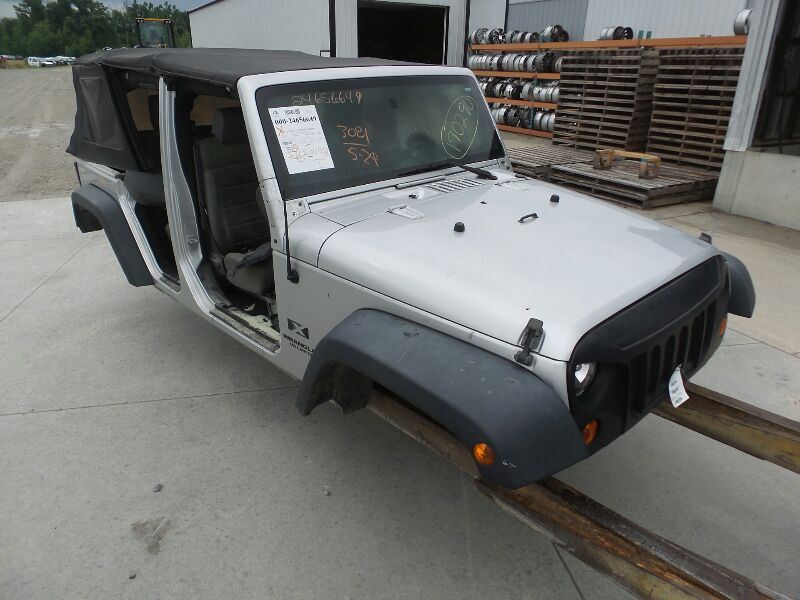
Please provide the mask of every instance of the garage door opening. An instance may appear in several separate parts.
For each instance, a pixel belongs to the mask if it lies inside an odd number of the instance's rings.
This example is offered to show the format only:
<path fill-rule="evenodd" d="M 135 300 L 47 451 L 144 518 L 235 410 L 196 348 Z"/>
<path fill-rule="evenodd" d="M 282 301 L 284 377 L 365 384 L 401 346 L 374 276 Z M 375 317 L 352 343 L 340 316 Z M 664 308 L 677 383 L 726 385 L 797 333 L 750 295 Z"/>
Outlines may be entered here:
<path fill-rule="evenodd" d="M 358 56 L 363 57 L 372 57 L 432 64 L 446 64 L 447 42 L 448 7 L 405 4 L 400 3 L 360 1 L 358 5 Z"/>

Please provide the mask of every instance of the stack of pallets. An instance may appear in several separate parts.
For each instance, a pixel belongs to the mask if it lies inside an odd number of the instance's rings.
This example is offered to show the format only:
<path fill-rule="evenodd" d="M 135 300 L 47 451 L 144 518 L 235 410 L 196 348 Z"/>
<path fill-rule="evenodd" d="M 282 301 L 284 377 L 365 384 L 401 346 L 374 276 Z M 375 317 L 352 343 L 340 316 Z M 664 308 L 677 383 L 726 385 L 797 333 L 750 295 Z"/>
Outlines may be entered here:
<path fill-rule="evenodd" d="M 654 89 L 652 116 L 646 152 L 657 154 L 670 163 L 683 165 L 711 171 L 719 171 L 724 156 L 723 145 L 736 91 L 744 48 L 675 48 L 659 50 L 658 69 Z"/>
<path fill-rule="evenodd" d="M 554 165 L 576 163 L 592 163 L 594 159 L 593 153 L 588 151 L 550 145 L 513 145 L 506 142 L 507 157 L 511 160 L 516 172 L 536 178 L 542 178 L 550 174 Z"/>
<path fill-rule="evenodd" d="M 654 84 L 656 78 L 658 55 L 657 50 L 646 48 L 627 49 L 584 50 L 565 53 L 562 59 L 559 104 L 556 113 L 553 139 L 555 143 L 583 149 L 614 148 L 636 151 L 645 149 L 650 122 Z"/>
<path fill-rule="evenodd" d="M 639 175 L 639 165 L 635 160 L 615 161 L 613 168 L 609 170 L 594 169 L 592 163 L 554 164 L 548 178 L 553 181 L 592 195 L 644 209 L 667 205 L 708 199 L 713 197 L 718 174 L 707 171 L 662 163 L 659 176 L 652 179 L 642 179 Z"/>

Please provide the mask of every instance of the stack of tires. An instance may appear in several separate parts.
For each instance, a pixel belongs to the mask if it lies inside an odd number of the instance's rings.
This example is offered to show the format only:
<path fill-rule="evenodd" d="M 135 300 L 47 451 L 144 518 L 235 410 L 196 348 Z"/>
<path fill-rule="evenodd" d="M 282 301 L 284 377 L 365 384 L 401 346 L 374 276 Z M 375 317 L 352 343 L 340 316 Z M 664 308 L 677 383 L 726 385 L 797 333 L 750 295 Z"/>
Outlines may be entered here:
<path fill-rule="evenodd" d="M 516 73 L 560 73 L 562 60 L 561 56 L 550 49 L 542 48 L 530 51 L 503 50 L 499 47 L 497 52 L 480 52 L 470 55 L 467 60 L 467 67 L 475 71 L 492 71 L 496 76 L 479 78 L 479 85 L 485 97 L 493 100 L 489 105 L 492 117 L 497 124 L 549 132 L 553 131 L 555 116 L 554 111 L 532 106 L 519 106 L 515 103 L 502 101 L 519 100 L 557 105 L 559 98 L 558 80 L 544 80 L 516 75 Z M 550 25 L 541 32 L 505 31 L 501 28 L 478 28 L 468 38 L 469 43 L 475 45 L 493 44 L 497 45 L 545 42 L 564 42 L 569 40 L 569 35 L 561 25 Z"/>
<path fill-rule="evenodd" d="M 558 104 L 559 99 L 559 87 L 557 81 L 549 81 L 545 83 L 535 79 L 523 80 L 497 77 L 479 78 L 479 86 L 484 96 L 488 98 L 496 98 L 519 99 L 537 102 Z"/>
<path fill-rule="evenodd" d="M 555 117 L 555 113 L 552 111 L 536 110 L 533 113 L 532 118 L 531 129 L 533 129 L 548 132 L 553 132 Z"/>
<path fill-rule="evenodd" d="M 621 40 L 625 39 L 628 40 L 633 39 L 633 31 L 631 27 L 617 26 L 612 26 L 603 28 L 598 39 L 601 40 Z"/>
<path fill-rule="evenodd" d="M 562 58 L 554 52 L 546 50 L 540 52 L 526 53 L 511 52 L 503 54 L 485 53 L 477 53 L 470 55 L 467 59 L 467 67 L 473 70 L 544 73 L 560 72 Z"/>
<path fill-rule="evenodd" d="M 520 94 L 520 98 L 536 102 L 551 103 L 557 104 L 559 97 L 559 87 L 557 81 L 552 81 L 543 85 L 535 80 L 530 80 L 523 86 Z"/>
<path fill-rule="evenodd" d="M 525 113 L 531 109 L 529 109 L 513 106 L 506 106 L 499 104 L 494 104 L 490 109 L 491 114 L 495 122 L 496 123 L 515 127 L 520 126 L 520 122 L 525 120 L 526 115 Z"/>
<path fill-rule="evenodd" d="M 522 93 L 525 86 L 525 82 L 518 80 L 507 78 L 492 77 L 479 80 L 479 85 L 485 97 L 496 98 L 518 99 L 522 98 Z"/>
<path fill-rule="evenodd" d="M 519 127 L 552 133 L 556 114 L 552 111 L 548 111 L 525 107 L 507 106 L 500 103 L 494 103 L 490 105 L 490 112 L 495 123 L 515 127 Z"/>
<path fill-rule="evenodd" d="M 561 25 L 555 24 L 546 26 L 541 33 L 537 32 L 529 32 L 516 30 L 507 32 L 500 28 L 479 28 L 472 32 L 468 38 L 468 42 L 473 45 L 496 44 L 513 44 L 547 42 L 564 42 L 569 41 L 569 34 Z"/>

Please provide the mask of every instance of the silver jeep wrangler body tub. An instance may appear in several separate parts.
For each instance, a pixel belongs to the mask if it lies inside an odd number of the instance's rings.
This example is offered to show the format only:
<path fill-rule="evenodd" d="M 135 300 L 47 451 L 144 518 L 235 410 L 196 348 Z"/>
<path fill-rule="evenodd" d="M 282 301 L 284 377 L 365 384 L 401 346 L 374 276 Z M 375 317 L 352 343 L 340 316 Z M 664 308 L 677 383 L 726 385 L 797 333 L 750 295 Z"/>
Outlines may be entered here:
<path fill-rule="evenodd" d="M 473 73 L 464 69 L 395 63 L 371 59 L 326 59 L 293 52 L 204 49 L 117 50 L 80 58 L 73 69 L 79 111 L 69 151 L 76 156 L 80 185 L 71 196 L 77 225 L 85 232 L 103 228 L 130 284 L 154 286 L 302 382 L 297 401 L 302 414 L 331 399 L 348 412 L 364 407 L 375 384 L 443 426 L 472 450 L 483 478 L 516 488 L 572 465 L 617 438 L 667 397 L 667 384 L 676 371 L 688 378 L 709 359 L 721 342 L 728 313 L 751 316 L 756 298 L 745 266 L 710 243 L 564 188 L 514 175 Z"/>

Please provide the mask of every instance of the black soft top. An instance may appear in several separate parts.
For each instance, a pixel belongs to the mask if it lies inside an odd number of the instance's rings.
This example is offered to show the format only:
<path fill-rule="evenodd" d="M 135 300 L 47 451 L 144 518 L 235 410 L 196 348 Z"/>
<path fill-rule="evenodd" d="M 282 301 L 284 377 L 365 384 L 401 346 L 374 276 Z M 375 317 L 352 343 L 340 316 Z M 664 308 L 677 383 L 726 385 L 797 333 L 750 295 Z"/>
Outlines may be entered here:
<path fill-rule="evenodd" d="M 325 68 L 399 65 L 409 65 L 413 63 L 371 58 L 332 58 L 316 56 L 297 51 L 223 48 L 136 48 L 104 51 L 83 56 L 76 60 L 75 65 L 101 65 L 157 75 L 181 77 L 232 87 L 244 76 L 259 74 Z"/>

